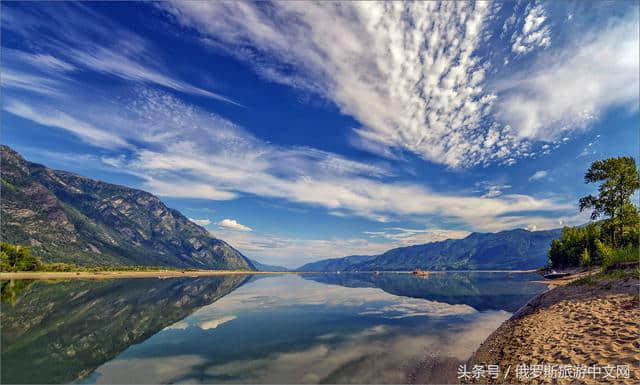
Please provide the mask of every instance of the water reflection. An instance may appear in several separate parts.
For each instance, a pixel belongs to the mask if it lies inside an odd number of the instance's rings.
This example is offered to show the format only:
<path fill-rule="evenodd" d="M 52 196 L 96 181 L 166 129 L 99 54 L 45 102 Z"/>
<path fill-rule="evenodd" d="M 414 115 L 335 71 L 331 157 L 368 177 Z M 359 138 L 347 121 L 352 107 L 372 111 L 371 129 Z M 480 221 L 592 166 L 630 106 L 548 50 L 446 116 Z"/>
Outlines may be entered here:
<path fill-rule="evenodd" d="M 480 311 L 489 310 L 504 310 L 512 313 L 525 303 L 530 298 L 543 290 L 544 286 L 531 281 L 539 280 L 540 276 L 535 273 L 510 273 L 498 272 L 494 273 L 478 272 L 435 272 L 426 277 L 419 277 L 409 274 L 384 273 L 379 275 L 362 273 L 324 274 L 303 275 L 305 279 L 348 287 L 377 287 L 394 295 L 422 298 L 453 304 L 466 304 Z"/>
<path fill-rule="evenodd" d="M 76 380 L 85 383 L 221 383 L 397 383 L 415 381 L 445 382 L 455 377 L 456 363 L 467 359 L 484 338 L 511 314 L 507 310 L 522 305 L 540 286 L 519 277 L 510 282 L 506 275 L 476 276 L 450 274 L 448 282 L 433 275 L 426 280 L 406 275 L 327 274 L 301 277 L 290 275 L 248 278 L 236 276 L 156 280 L 69 281 L 53 283 L 37 282 L 6 293 L 13 304 L 2 304 L 2 382 L 66 382 Z"/>
<path fill-rule="evenodd" d="M 184 318 L 198 308 L 211 303 L 235 289 L 247 280 L 246 276 L 227 276 L 223 277 L 190 279 L 136 279 L 47 282 L 43 281 L 2 281 L 2 311 L 0 315 L 2 344 L 1 357 L 2 383 L 58 383 L 69 382 L 88 374 L 101 364 L 117 355 L 131 345 L 145 340 L 164 328 Z"/>

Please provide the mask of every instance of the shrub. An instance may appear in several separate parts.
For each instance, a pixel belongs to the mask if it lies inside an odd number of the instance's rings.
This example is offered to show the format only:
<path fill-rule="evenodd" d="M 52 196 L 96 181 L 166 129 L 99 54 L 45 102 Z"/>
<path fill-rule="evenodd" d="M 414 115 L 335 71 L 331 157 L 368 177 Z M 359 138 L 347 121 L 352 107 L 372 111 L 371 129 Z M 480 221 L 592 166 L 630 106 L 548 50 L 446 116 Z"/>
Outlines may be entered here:
<path fill-rule="evenodd" d="M 2 271 L 37 271 L 42 267 L 42 263 L 39 258 L 31 255 L 29 248 L 18 245 L 14 245 L 4 242 L 0 243 L 0 267 Z"/>
<path fill-rule="evenodd" d="M 618 263 L 631 262 L 640 261 L 640 249 L 636 246 L 630 244 L 624 247 L 613 250 L 604 258 L 603 264 L 603 268 L 606 269 Z"/>

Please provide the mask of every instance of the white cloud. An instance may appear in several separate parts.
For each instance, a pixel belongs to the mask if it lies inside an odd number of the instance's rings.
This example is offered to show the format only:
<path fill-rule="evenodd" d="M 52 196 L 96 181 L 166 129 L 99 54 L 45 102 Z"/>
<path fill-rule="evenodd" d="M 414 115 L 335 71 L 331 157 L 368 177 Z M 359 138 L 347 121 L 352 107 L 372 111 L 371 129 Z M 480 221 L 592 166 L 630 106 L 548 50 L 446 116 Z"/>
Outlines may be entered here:
<path fill-rule="evenodd" d="M 381 238 L 394 242 L 388 246 L 389 248 L 410 245 L 421 244 L 445 240 L 448 239 L 458 239 L 463 238 L 470 234 L 468 231 L 460 230 L 434 229 L 412 229 L 396 227 L 389 227 L 391 228 L 386 228 L 382 231 L 367 231 L 363 232 L 370 237 Z"/>
<path fill-rule="evenodd" d="M 243 225 L 232 219 L 223 219 L 222 221 L 218 222 L 218 226 L 223 229 L 238 231 L 246 232 L 253 231 L 250 227 Z"/>
<path fill-rule="evenodd" d="M 638 34 L 638 18 L 636 13 L 624 19 L 612 20 L 605 28 L 587 32 L 554 52 L 548 51 L 539 56 L 533 67 L 494 83 L 500 101 L 497 105 L 497 117 L 505 123 L 517 128 L 518 138 L 553 141 L 562 137 L 570 130 L 584 127 L 610 107 L 620 106 L 636 112 L 638 105 L 638 91 L 640 84 L 638 69 L 640 65 L 640 42 Z"/>
<path fill-rule="evenodd" d="M 509 189 L 513 186 L 506 184 L 502 184 L 485 181 L 475 183 L 475 187 L 480 189 L 483 193 L 482 198 L 494 198 L 503 195 L 503 190 Z"/>
<path fill-rule="evenodd" d="M 18 101 L 10 100 L 4 103 L 3 109 L 8 112 L 42 125 L 61 128 L 70 132 L 87 142 L 103 147 L 107 148 L 130 147 L 126 140 L 116 134 L 95 126 L 82 120 L 77 119 L 61 111 L 40 106 L 41 108 L 35 109 L 28 105 Z"/>
<path fill-rule="evenodd" d="M 342 257 L 348 255 L 373 255 L 381 253 L 393 247 L 397 243 L 389 242 L 374 242 L 368 239 L 355 237 L 349 238 L 306 239 L 252 232 L 241 232 L 232 230 L 219 229 L 210 232 L 217 238 L 223 239 L 249 257 L 258 258 L 263 263 L 296 268 L 306 263 L 325 258 Z"/>
<path fill-rule="evenodd" d="M 19 34 L 27 41 L 39 41 L 40 46 L 46 48 L 46 52 L 28 52 L 12 49 L 2 53 L 10 57 L 8 62 L 3 56 L 3 65 L 8 65 L 15 70 L 25 65 L 36 67 L 55 77 L 57 72 L 64 73 L 87 69 L 119 77 L 123 79 L 154 84 L 185 93 L 203 96 L 238 105 L 238 103 L 223 95 L 194 86 L 175 77 L 162 67 L 161 56 L 152 44 L 124 27 L 80 4 L 61 4 L 55 7 L 38 7 L 37 14 L 27 10 L 8 7 L 3 8 L 3 26 Z"/>
<path fill-rule="evenodd" d="M 31 92 L 47 95 L 60 95 L 61 83 L 51 78 L 24 72 L 5 67 L 2 71 L 1 84 L 3 88 L 10 88 L 24 90 Z"/>
<path fill-rule="evenodd" d="M 537 47 L 547 48 L 551 43 L 551 30 L 548 24 L 545 26 L 546 17 L 544 7 L 540 4 L 532 4 L 527 5 L 526 14 L 522 26 L 521 32 L 513 35 L 512 42 L 512 51 L 518 54 L 528 53 Z"/>
<path fill-rule="evenodd" d="M 544 170 L 538 170 L 540 171 L 536 171 L 530 178 L 529 176 L 529 181 L 533 181 L 540 180 L 547 177 L 548 175 L 548 171 Z"/>
<path fill-rule="evenodd" d="M 236 198 L 237 194 L 227 191 L 218 189 L 208 183 L 197 182 L 190 178 L 183 178 L 177 175 L 171 176 L 164 180 L 160 180 L 145 174 L 137 174 L 145 179 L 145 187 L 157 195 L 161 196 L 191 198 L 198 198 L 214 200 L 230 200 Z"/>
<path fill-rule="evenodd" d="M 386 221 L 414 216 L 435 216 L 478 230 L 498 230 L 521 223 L 512 216 L 522 211 L 553 211 L 574 209 L 572 204 L 548 198 L 542 199 L 520 194 L 503 194 L 496 197 L 496 191 L 484 197 L 469 196 L 456 192 L 435 192 L 417 183 L 396 180 L 386 164 L 366 163 L 354 161 L 336 154 L 309 148 L 285 148 L 263 142 L 232 123 L 216 115 L 204 112 L 165 93 L 145 90 L 132 100 L 124 100 L 125 108 L 111 103 L 96 109 L 89 101 L 81 100 L 76 107 L 70 102 L 70 108 L 79 118 L 65 114 L 57 126 L 73 132 L 87 140 L 108 138 L 145 144 L 135 148 L 127 158 L 109 158 L 107 162 L 142 179 L 142 188 L 163 196 L 188 197 L 221 200 L 232 199 L 242 194 L 285 199 L 292 202 L 324 208 L 333 215 L 356 215 L 378 221 Z M 40 110 L 40 105 L 36 104 L 24 116 L 38 122 L 57 123 L 49 121 L 54 115 L 41 116 L 33 111 Z M 91 120 L 100 121 L 106 128 L 98 130 L 94 125 L 81 124 L 85 131 L 67 122 L 86 122 Z M 93 144 L 105 146 L 102 140 L 94 140 Z"/>
<path fill-rule="evenodd" d="M 10 62 L 16 61 L 44 70 L 60 71 L 61 72 L 72 71 L 77 69 L 75 66 L 55 56 L 44 53 L 31 53 L 11 48 L 3 47 L 2 49 L 4 57 Z"/>
<path fill-rule="evenodd" d="M 368 151 L 391 158 L 399 156 L 399 150 L 407 150 L 431 161 L 453 167 L 462 167 L 493 162 L 511 165 L 519 159 L 535 156 L 530 146 L 537 141 L 553 141 L 561 132 L 584 126 L 605 109 L 618 105 L 637 106 L 638 72 L 638 22 L 635 11 L 627 20 L 611 20 L 609 25 L 599 24 L 593 32 L 578 31 L 562 40 L 571 42 L 551 48 L 551 22 L 542 4 L 515 5 L 516 13 L 504 23 L 503 33 L 514 31 L 509 49 L 520 55 L 538 48 L 547 48 L 537 53 L 538 65 L 514 76 L 504 64 L 509 60 L 499 60 L 501 69 L 492 68 L 491 48 L 483 45 L 491 41 L 497 11 L 483 2 L 468 3 L 427 1 L 423 2 L 380 2 L 318 3 L 278 2 L 263 6 L 252 3 L 202 2 L 158 3 L 181 24 L 190 28 L 218 52 L 222 50 L 254 65 L 257 72 L 267 79 L 324 96 L 332 101 L 346 114 L 353 116 L 362 125 L 355 128 L 352 143 Z"/>
<path fill-rule="evenodd" d="M 191 221 L 195 223 L 200 226 L 206 226 L 212 223 L 210 219 L 201 219 L 187 218 Z"/>
<path fill-rule="evenodd" d="M 485 91 L 486 62 L 473 54 L 480 47 L 485 20 L 490 11 L 489 3 L 423 2 L 373 2 L 317 3 L 281 2 L 264 7 L 251 3 L 199 2 L 176 2 L 171 4 L 161 3 L 181 24 L 194 28 L 212 45 L 255 64 L 257 72 L 271 80 L 321 94 L 334 101 L 344 113 L 354 116 L 362 125 L 354 131 L 360 147 L 381 154 L 393 154 L 393 149 L 409 150 L 426 159 L 454 167 L 481 163 L 497 157 L 505 158 L 507 150 L 498 155 L 497 149 L 514 147 L 511 133 L 501 127 L 484 123 L 495 96 Z"/>

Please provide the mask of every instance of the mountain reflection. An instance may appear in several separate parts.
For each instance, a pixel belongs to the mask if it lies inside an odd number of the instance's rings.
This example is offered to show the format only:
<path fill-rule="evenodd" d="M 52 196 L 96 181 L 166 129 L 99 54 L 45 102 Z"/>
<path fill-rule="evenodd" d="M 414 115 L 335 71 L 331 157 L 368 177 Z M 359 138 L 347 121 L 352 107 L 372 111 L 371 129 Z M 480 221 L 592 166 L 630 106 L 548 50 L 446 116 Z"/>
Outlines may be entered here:
<path fill-rule="evenodd" d="M 528 274 L 459 273 L 432 274 L 426 279 L 404 274 L 367 274 L 362 273 L 264 276 L 223 276 L 196 278 L 47 281 L 2 281 L 1 383 L 59 383 L 77 381 L 88 383 L 359 383 L 455 382 L 455 370 L 500 323 L 544 286 L 529 281 L 538 277 Z"/>
<path fill-rule="evenodd" d="M 428 299 L 394 295 L 374 287 L 349 287 L 323 283 L 290 275 L 255 279 L 210 306 L 203 307 L 182 321 L 163 330 L 141 344 L 132 346 L 117 357 L 101 366 L 82 382 L 91 383 L 369 383 L 444 382 L 455 381 L 457 365 L 467 359 L 485 337 L 511 314 L 504 311 L 479 312 L 467 304 L 449 304 Z"/>
<path fill-rule="evenodd" d="M 409 274 L 385 273 L 377 275 L 369 273 L 317 274 L 302 275 L 303 278 L 327 284 L 332 284 L 347 287 L 376 287 L 394 295 L 432 300 L 449 304 L 461 304 L 468 305 L 479 311 L 492 310 L 502 310 L 510 312 L 514 312 L 536 294 L 544 290 L 545 286 L 531 281 L 540 278 L 536 273 L 497 273 L 475 272 L 437 272 L 425 277 L 416 276 Z"/>
<path fill-rule="evenodd" d="M 247 276 L 234 275 L 202 278 L 91 280 L 83 281 L 77 280 L 57 282 L 37 281 L 2 281 L 2 310 L 0 314 L 2 346 L 1 351 L 1 383 L 60 383 L 73 381 L 90 373 L 98 366 L 119 354 L 131 345 L 142 342 L 164 328 L 181 320 L 201 307 L 210 304 L 231 292 L 248 280 Z"/>

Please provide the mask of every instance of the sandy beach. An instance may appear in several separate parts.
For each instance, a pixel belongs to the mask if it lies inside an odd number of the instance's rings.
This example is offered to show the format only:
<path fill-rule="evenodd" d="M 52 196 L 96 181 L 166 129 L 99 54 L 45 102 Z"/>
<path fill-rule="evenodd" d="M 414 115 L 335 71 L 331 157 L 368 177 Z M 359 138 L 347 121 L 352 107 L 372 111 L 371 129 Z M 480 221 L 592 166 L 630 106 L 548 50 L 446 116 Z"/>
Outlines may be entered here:
<path fill-rule="evenodd" d="M 585 383 L 589 384 L 604 383 L 616 383 L 633 384 L 640 383 L 640 326 L 639 281 L 636 277 L 616 280 L 604 280 L 591 284 L 573 284 L 571 279 L 552 281 L 556 287 L 534 298 L 491 334 L 472 356 L 465 366 L 471 378 L 465 377 L 460 380 L 469 383 Z M 498 365 L 499 374 L 493 379 L 486 370 L 491 365 Z M 481 369 L 473 372 L 474 366 Z"/>
<path fill-rule="evenodd" d="M 109 271 L 87 272 L 8 272 L 0 273 L 0 279 L 4 280 L 19 279 L 103 279 L 126 278 L 160 278 L 183 277 L 197 277 L 227 275 L 249 275 L 272 274 L 303 274 L 299 272 L 272 272 L 250 271 L 234 271 L 212 270 L 184 271 L 176 270 L 160 270 L 156 271 Z"/>

